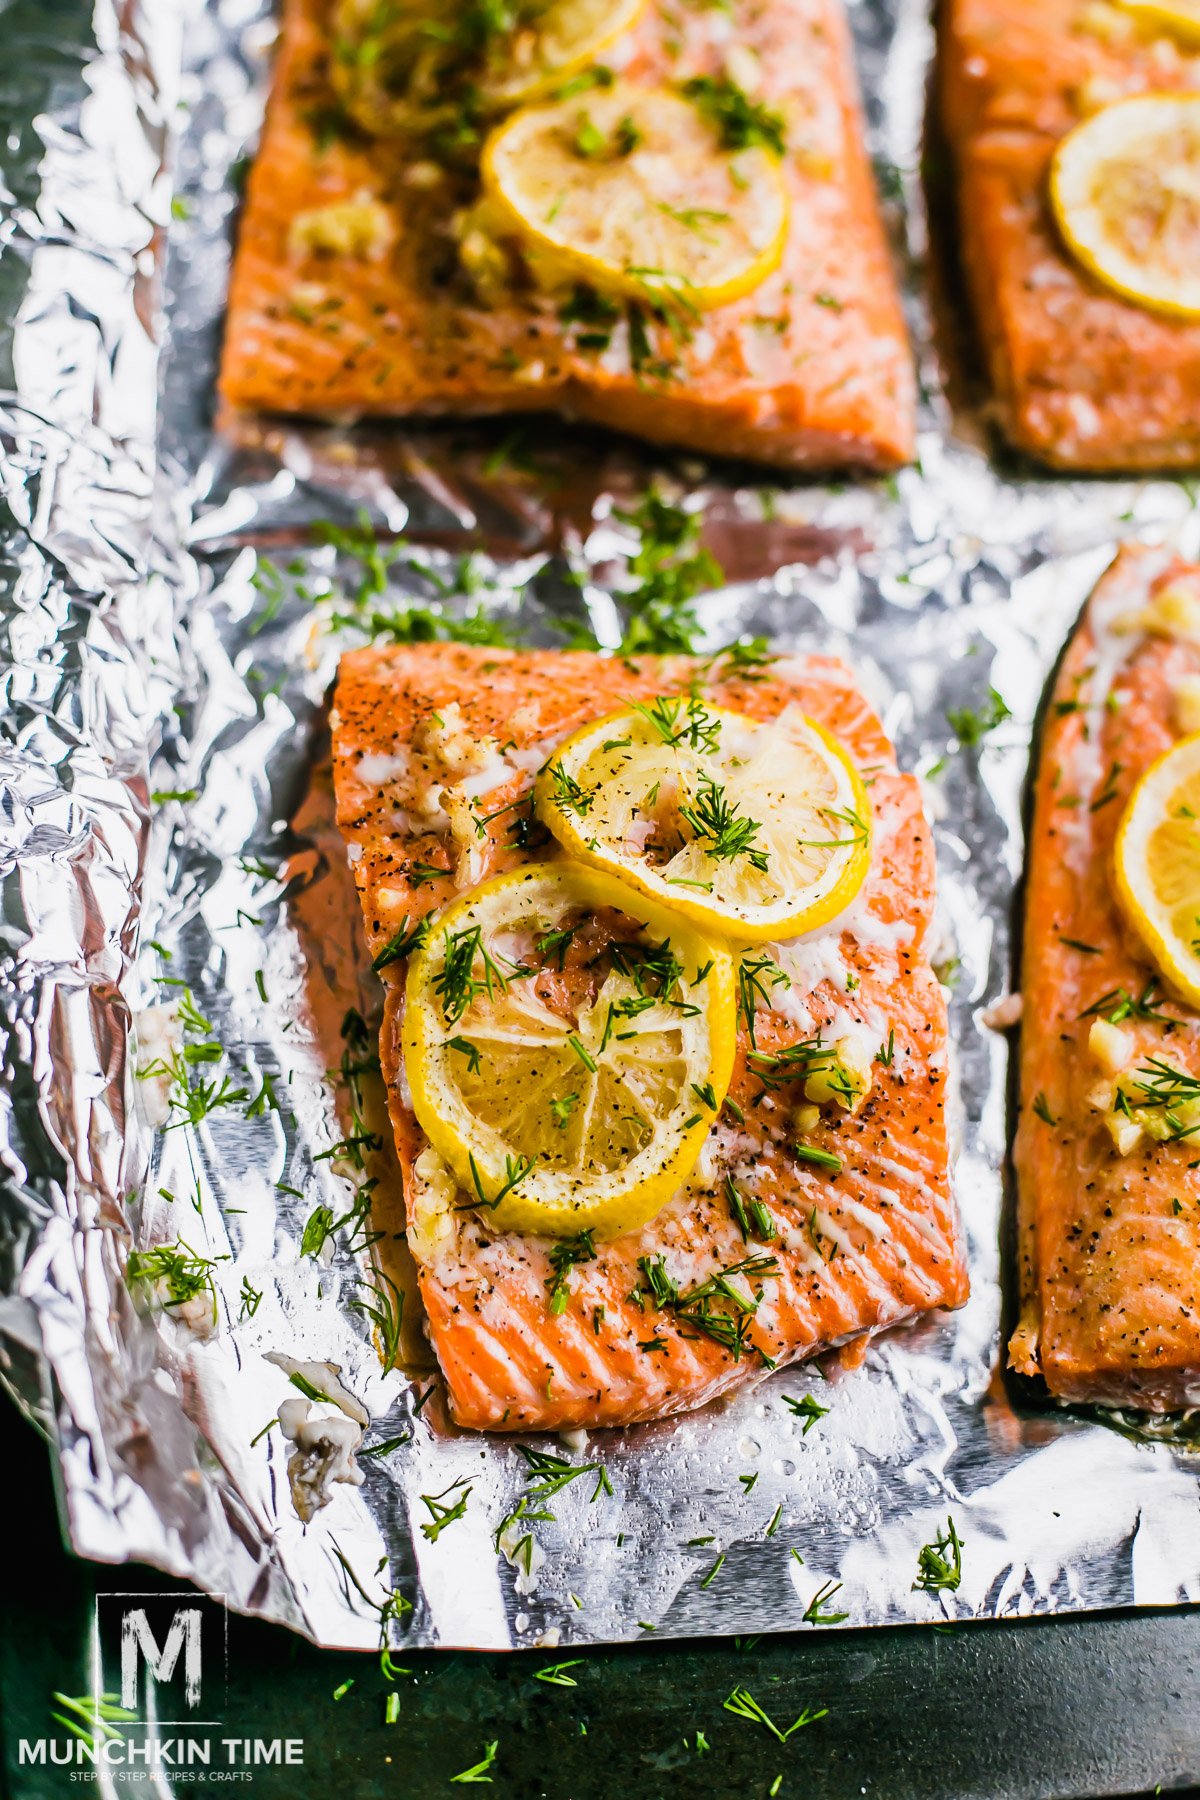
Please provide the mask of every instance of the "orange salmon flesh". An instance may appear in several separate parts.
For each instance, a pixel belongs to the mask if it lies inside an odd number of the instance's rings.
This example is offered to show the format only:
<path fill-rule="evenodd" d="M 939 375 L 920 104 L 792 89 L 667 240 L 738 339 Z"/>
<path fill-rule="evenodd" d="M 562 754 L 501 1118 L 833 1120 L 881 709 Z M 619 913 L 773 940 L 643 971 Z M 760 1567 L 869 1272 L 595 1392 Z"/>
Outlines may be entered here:
<path fill-rule="evenodd" d="M 587 652 L 518 652 L 443 645 L 360 649 L 342 657 L 332 716 L 337 814 L 359 891 L 369 945 L 376 954 L 403 929 L 493 873 L 557 854 L 540 825 L 529 829 L 528 795 L 536 769 L 569 733 L 629 701 L 698 690 L 708 702 L 766 721 L 795 705 L 842 740 L 867 784 L 873 818 L 869 874 L 850 910 L 827 928 L 770 950 L 788 980 L 766 988 L 753 1020 L 757 1050 L 768 1053 L 822 1032 L 828 1041 L 856 1031 L 879 1047 L 867 1100 L 855 1114 L 830 1108 L 807 1140 L 841 1159 L 837 1174 L 798 1161 L 789 1148 L 787 1118 L 800 1095 L 784 1088 L 767 1092 L 750 1064 L 747 1019 L 742 1016 L 731 1094 L 743 1118 L 721 1114 L 691 1179 L 646 1227 L 594 1244 L 595 1255 L 572 1269 L 565 1310 L 550 1311 L 552 1240 L 493 1231 L 464 1193 L 428 1230 L 426 1180 L 414 1166 L 427 1147 L 410 1107 L 400 1053 L 405 962 L 388 964 L 381 1052 L 429 1335 L 445 1377 L 453 1419 L 466 1428 L 520 1430 L 625 1425 L 690 1409 L 766 1371 L 937 1308 L 961 1305 L 968 1285 L 949 1182 L 945 1110 L 947 1035 L 944 995 L 928 963 L 928 937 L 936 883 L 933 850 L 915 779 L 899 772 L 883 729 L 844 664 L 817 656 L 781 659 L 759 680 L 730 675 L 696 657 L 609 659 Z M 757 1299 L 740 1347 L 716 1342 L 648 1290 L 642 1259 L 657 1259 L 684 1293 L 753 1255 L 768 1259 L 773 1272 L 747 1279 Z M 747 1240 L 730 1207 L 725 1178 L 763 1206 L 775 1235 Z M 489 821 L 479 837 L 464 806 Z"/>
<path fill-rule="evenodd" d="M 1181 679 L 1200 676 L 1200 646 L 1138 628 L 1138 616 L 1167 585 L 1184 585 L 1200 606 L 1200 572 L 1159 549 L 1125 547 L 1099 584 L 1070 642 L 1051 698 L 1037 771 L 1026 906 L 1017 1165 L 1022 1315 L 1010 1345 L 1010 1361 L 1020 1372 L 1042 1376 L 1053 1393 L 1067 1399 L 1162 1410 L 1200 1404 L 1200 1257 L 1196 1251 L 1200 1198 L 1200 1152 L 1193 1138 L 1145 1143 L 1122 1157 L 1089 1097 L 1102 1073 L 1087 1044 L 1092 1021 L 1114 1009 L 1122 992 L 1136 1000 L 1151 992 L 1153 1016 L 1122 1019 L 1135 1069 L 1153 1056 L 1194 1075 L 1200 1073 L 1200 1023 L 1193 1009 L 1163 994 L 1152 964 L 1118 909 L 1113 876 L 1113 846 L 1129 794 L 1148 766 L 1174 743 L 1173 697 Z"/>
<path fill-rule="evenodd" d="M 475 175 L 449 172 L 400 142 L 324 130 L 331 115 L 329 6 L 321 0 L 289 0 L 261 148 L 250 175 L 231 286 L 220 390 L 234 411 L 350 416 L 467 415 L 555 411 L 664 443 L 790 467 L 895 467 L 913 456 L 915 391 L 910 354 L 865 148 L 848 32 L 839 0 L 760 0 L 737 7 L 738 41 L 762 69 L 759 99 L 790 119 L 784 168 L 793 203 L 782 265 L 748 295 L 702 315 L 687 329 L 649 322 L 649 356 L 633 343 L 626 320 L 616 322 L 607 349 L 579 345 L 580 327 L 561 320 L 558 302 L 527 288 L 484 306 L 458 263 L 454 220 L 478 195 Z M 722 73 L 730 18 L 721 10 L 652 2 L 622 42 L 622 76 L 645 86 Z M 363 196 L 383 205 L 390 241 L 360 255 L 332 254 L 296 241 L 297 218 Z"/>
<path fill-rule="evenodd" d="M 1015 445 L 1054 467 L 1100 471 L 1193 467 L 1200 459 L 1200 323 L 1152 312 L 1110 290 L 1075 261 L 1061 241 L 1048 199 L 1049 166 L 1057 142 L 1100 105 L 1136 94 L 1196 88 L 1196 61 L 1169 34 L 1152 32 L 1118 7 L 1076 0 L 948 0 L 940 44 L 942 119 L 957 163 L 961 252 L 1003 430 Z"/>

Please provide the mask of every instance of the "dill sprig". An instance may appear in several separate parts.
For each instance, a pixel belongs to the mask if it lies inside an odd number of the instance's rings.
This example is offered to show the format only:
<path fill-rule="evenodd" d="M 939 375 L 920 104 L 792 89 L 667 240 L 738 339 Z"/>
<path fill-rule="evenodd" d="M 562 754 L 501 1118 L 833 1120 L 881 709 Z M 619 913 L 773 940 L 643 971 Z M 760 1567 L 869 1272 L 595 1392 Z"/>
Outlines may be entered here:
<path fill-rule="evenodd" d="M 444 1018 L 449 1025 L 460 1020 L 480 994 L 486 993 L 489 1000 L 494 1000 L 497 992 L 506 992 L 511 981 L 529 975 L 532 971 L 523 965 L 509 963 L 506 971 L 502 969 L 485 944 L 481 925 L 444 933 L 444 954 L 441 966 L 434 978 L 433 987 L 441 1002 Z M 476 974 L 477 963 L 481 973 Z"/>
<path fill-rule="evenodd" d="M 419 1495 L 431 1518 L 421 1524 L 422 1534 L 431 1542 L 436 1542 L 441 1532 L 465 1516 L 472 1487 L 465 1484 L 465 1478 L 460 1477 L 436 1495 Z M 447 1502 L 446 1497 L 461 1488 L 464 1490 L 452 1504 Z"/>
<path fill-rule="evenodd" d="M 744 1686 L 736 1686 L 723 1703 L 723 1709 L 736 1716 L 763 1726 L 783 1745 L 794 1733 L 829 1714 L 827 1708 L 812 1710 L 806 1708 L 790 1726 L 780 1729 Z"/>
<path fill-rule="evenodd" d="M 679 813 L 695 834 L 694 841 L 709 840 L 703 843 L 704 853 L 715 860 L 733 860 L 744 856 L 757 871 L 767 873 L 770 861 L 765 850 L 755 846 L 754 840 L 763 827 L 758 821 L 739 815 L 737 804 L 729 800 L 725 791 L 708 772 L 701 777 L 694 803 L 679 806 Z"/>
<path fill-rule="evenodd" d="M 913 1585 L 914 1589 L 929 1592 L 954 1591 L 959 1588 L 962 1576 L 962 1542 L 958 1536 L 952 1517 L 948 1515 L 946 1529 L 933 1542 L 922 1547 L 918 1555 L 918 1576 Z"/>
<path fill-rule="evenodd" d="M 1101 1015 L 1109 1024 L 1118 1025 L 1130 1018 L 1142 1020 L 1161 1021 L 1168 1019 L 1155 995 L 1158 987 L 1158 979 L 1151 977 L 1138 996 L 1133 998 L 1124 987 L 1109 990 L 1079 1015 L 1081 1019 Z"/>
<path fill-rule="evenodd" d="M 167 1310 L 185 1305 L 201 1295 L 209 1296 L 214 1325 L 218 1318 L 216 1290 L 213 1277 L 216 1261 L 199 1254 L 181 1239 L 174 1244 L 130 1251 L 126 1266 L 126 1277 L 129 1282 L 161 1283 L 165 1292 L 164 1306 Z"/>
<path fill-rule="evenodd" d="M 768 953 L 763 952 L 755 956 L 742 955 L 738 969 L 738 1011 L 745 1021 L 752 1050 L 756 1047 L 755 1017 L 760 1001 L 765 1009 L 770 1009 L 770 989 L 788 985 L 788 977 Z"/>
<path fill-rule="evenodd" d="M 672 1311 L 678 1320 L 712 1339 L 731 1354 L 736 1363 L 746 1351 L 754 1348 L 766 1367 L 774 1367 L 773 1359 L 762 1349 L 749 1343 L 748 1332 L 762 1299 L 762 1289 L 749 1295 L 733 1285 L 732 1277 L 740 1275 L 762 1281 L 780 1274 L 780 1267 L 773 1255 L 756 1253 L 722 1269 L 686 1293 L 682 1293 L 677 1282 L 667 1273 L 663 1256 L 641 1256 L 638 1265 L 646 1284 L 645 1289 L 658 1309 Z"/>
<path fill-rule="evenodd" d="M 789 1395 L 783 1395 L 784 1403 L 792 1413 L 805 1420 L 801 1436 L 807 1436 L 814 1425 L 831 1411 L 830 1407 L 821 1405 L 810 1393 L 798 1399 Z"/>
<path fill-rule="evenodd" d="M 552 1315 L 560 1315 L 566 1310 L 570 1293 L 568 1279 L 570 1272 L 575 1266 L 595 1259 L 594 1232 L 588 1229 L 572 1237 L 556 1240 L 548 1252 L 551 1274 L 545 1282 L 550 1291 L 549 1310 Z"/>
<path fill-rule="evenodd" d="M 832 1625 L 842 1622 L 850 1616 L 848 1612 L 829 1612 L 824 1609 L 842 1587 L 842 1583 L 829 1580 L 823 1584 L 810 1601 L 803 1616 L 803 1622 L 817 1626 Z"/>
<path fill-rule="evenodd" d="M 764 148 L 781 158 L 786 152 L 786 122 L 782 114 L 755 100 L 728 74 L 717 76 L 697 76 L 685 82 L 683 91 L 715 129 L 722 147 L 733 152 L 755 147 Z"/>
<path fill-rule="evenodd" d="M 747 1063 L 766 1089 L 775 1089 L 801 1079 L 806 1079 L 819 1072 L 827 1072 L 837 1060 L 837 1054 L 833 1047 L 825 1044 L 819 1033 L 815 1037 L 799 1041 L 772 1052 L 750 1051 L 747 1055 Z"/>
<path fill-rule="evenodd" d="M 708 550 L 698 547 L 700 520 L 694 515 L 651 491 L 630 511 L 617 510 L 614 516 L 640 533 L 640 543 L 627 568 L 633 585 L 619 596 L 628 617 L 619 650 L 622 655 L 692 653 L 701 628 L 691 603 L 702 590 L 718 587 L 724 579 L 723 569 Z"/>
<path fill-rule="evenodd" d="M 473 1153 L 469 1153 L 468 1162 L 477 1199 L 464 1203 L 469 1207 L 477 1206 L 487 1210 L 493 1210 L 528 1177 L 539 1159 L 538 1154 L 530 1156 L 519 1155 L 514 1158 L 509 1152 L 505 1158 L 505 1178 L 491 1198 L 485 1192 L 483 1178 Z"/>
<path fill-rule="evenodd" d="M 582 817 L 589 811 L 596 797 L 596 791 L 586 787 L 570 774 L 560 760 L 550 765 L 550 774 L 553 786 L 553 799 L 559 810 Z"/>
<path fill-rule="evenodd" d="M 429 929 L 429 917 L 421 917 L 411 928 L 407 913 L 401 926 L 372 959 L 372 970 L 380 972 L 421 946 L 427 937 Z"/>
<path fill-rule="evenodd" d="M 691 749 L 713 753 L 719 748 L 721 725 L 719 717 L 710 712 L 695 693 L 684 698 L 680 696 L 660 696 L 650 703 L 630 702 L 630 708 L 649 724 L 665 745 L 674 746 L 686 742 Z"/>
<path fill-rule="evenodd" d="M 968 748 L 977 746 L 984 737 L 1013 715 L 1003 698 L 994 687 L 989 687 L 987 704 L 978 710 L 968 708 L 952 709 L 947 712 L 947 721 L 960 746 Z"/>
<path fill-rule="evenodd" d="M 363 1281 L 359 1282 L 367 1297 L 353 1298 L 348 1302 L 349 1307 L 370 1321 L 379 1333 L 383 1352 L 382 1374 L 387 1374 L 396 1366 L 400 1353 L 404 1303 L 404 1295 L 395 1282 L 382 1270 L 374 1269 L 376 1286 Z"/>

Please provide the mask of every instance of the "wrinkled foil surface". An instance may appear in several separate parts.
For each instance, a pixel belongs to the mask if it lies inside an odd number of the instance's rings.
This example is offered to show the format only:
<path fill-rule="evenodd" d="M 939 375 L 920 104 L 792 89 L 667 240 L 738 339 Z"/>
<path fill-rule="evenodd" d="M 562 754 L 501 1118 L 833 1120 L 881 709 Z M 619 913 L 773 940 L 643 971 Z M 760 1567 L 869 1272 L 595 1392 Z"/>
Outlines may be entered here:
<path fill-rule="evenodd" d="M 239 175 L 261 119 L 273 26 L 260 0 L 121 6 L 102 0 L 77 42 L 18 32 L 2 100 L 13 116 L 0 218 L 5 267 L 0 538 L 0 879 L 3 885 L 0 1376 L 53 1441 L 70 1541 L 81 1555 L 147 1561 L 330 1646 L 373 1647 L 389 1592 L 396 1642 L 495 1648 L 793 1628 L 826 1582 L 847 1626 L 1200 1601 L 1200 1459 L 1186 1439 L 1052 1407 L 1005 1375 L 1009 1043 L 982 1016 L 1010 991 L 1030 732 L 1046 678 L 1089 588 L 1124 535 L 1200 548 L 1188 483 L 1050 480 L 988 452 L 977 414 L 946 396 L 970 385 L 972 360 L 934 326 L 935 269 L 919 172 L 932 28 L 916 0 L 860 0 L 851 7 L 869 118 L 923 381 L 920 462 L 892 481 L 815 484 L 736 474 L 537 426 L 540 474 L 497 477 L 503 432 L 274 428 L 236 439 L 213 428 L 213 391 Z M 335 545 L 313 543 L 313 524 L 368 516 L 377 532 L 427 546 L 424 563 L 392 562 L 387 603 L 450 591 L 449 608 L 483 605 L 539 643 L 584 620 L 609 644 L 618 634 L 611 594 L 633 542 L 611 509 L 655 477 L 698 509 L 731 584 L 698 605 L 709 645 L 761 631 L 781 648 L 838 651 L 858 668 L 908 767 L 922 773 L 938 848 L 940 922 L 956 1059 L 957 1184 L 974 1287 L 967 1307 L 873 1342 L 861 1368 L 787 1369 L 701 1413 L 546 1451 L 607 1469 L 611 1496 L 586 1475 L 541 1503 L 529 1573 L 497 1553 L 492 1535 L 529 1486 L 519 1448 L 449 1428 L 428 1366 L 384 1367 L 363 1302 L 366 1263 L 344 1232 L 318 1257 L 300 1250 L 315 1205 L 345 1215 L 355 1173 L 329 1151 L 345 1134 L 329 1039 L 332 1008 L 378 1006 L 377 984 L 353 954 L 346 871 L 317 776 L 338 637 L 315 629 L 313 596 L 355 579 Z M 279 1429 L 263 1430 L 295 1388 L 269 1354 L 332 1363 L 370 1416 L 363 1448 L 390 1443 L 304 1524 L 294 1508 Z M 184 983 L 227 1052 L 217 1074 L 277 1104 L 220 1107 L 196 1127 L 165 1130 L 144 1066 Z M 180 1240 L 215 1265 L 217 1324 L 148 1307 L 123 1276 L 130 1248 Z M 914 1589 L 919 1553 L 950 1515 L 964 1544 L 961 1586 L 934 1596 Z M 994 686 L 1012 713 L 974 749 L 956 743 L 947 711 L 984 708 Z M 470 1489 L 464 1515 L 431 1539 L 424 1498 Z M 782 1403 L 809 1391 L 830 1410 L 812 1430 Z"/>

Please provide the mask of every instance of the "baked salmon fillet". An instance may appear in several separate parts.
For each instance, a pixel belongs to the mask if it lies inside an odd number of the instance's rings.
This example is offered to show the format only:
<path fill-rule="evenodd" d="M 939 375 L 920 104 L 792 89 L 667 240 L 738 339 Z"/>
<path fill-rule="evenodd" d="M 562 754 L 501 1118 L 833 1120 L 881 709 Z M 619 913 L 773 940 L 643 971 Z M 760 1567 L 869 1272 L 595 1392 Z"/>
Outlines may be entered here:
<path fill-rule="evenodd" d="M 387 987 L 380 1047 L 428 1329 L 458 1425 L 514 1430 L 627 1425 L 690 1409 L 773 1368 L 965 1299 L 968 1285 L 949 1182 L 946 1127 L 947 1031 L 944 995 L 927 959 L 936 865 L 915 779 L 898 771 L 890 743 L 845 666 L 817 656 L 779 660 L 752 679 L 696 657 L 609 659 L 586 652 L 513 652 L 443 645 L 360 649 L 342 657 L 332 720 L 337 814 L 361 900 L 366 933 Z M 645 703 L 679 695 L 762 722 L 802 713 L 839 739 L 867 785 L 873 821 L 866 877 L 850 907 L 820 930 L 745 952 L 731 1085 L 692 1173 L 648 1222 L 592 1244 L 562 1278 L 552 1238 L 497 1230 L 471 1194 L 456 1186 L 416 1122 L 403 1051 L 406 960 L 395 955 L 418 921 L 500 871 L 562 856 L 530 808 L 532 777 L 570 733 L 632 702 Z M 787 1081 L 788 1048 L 816 1036 L 861 1046 L 855 1110 L 808 1108 L 805 1159 L 794 1152 L 796 1085 Z"/>
<path fill-rule="evenodd" d="M 863 138 L 849 36 L 839 0 L 734 0 L 730 8 L 680 7 L 651 0 L 607 56 L 625 83 L 679 89 L 692 79 L 716 82 L 734 133 L 759 130 L 747 106 L 760 106 L 786 135 L 782 172 L 792 205 L 780 265 L 743 296 L 695 313 L 683 282 L 661 306 L 598 295 L 585 285 L 542 293 L 521 270 L 496 273 L 507 252 L 469 225 L 479 194 L 478 168 L 360 130 L 339 111 L 329 72 L 346 61 L 328 0 L 286 0 L 282 38 L 261 146 L 249 179 L 230 291 L 219 392 L 233 410 L 351 417 L 559 412 L 666 444 L 796 468 L 850 465 L 889 469 L 912 458 L 915 377 Z M 719 214 L 700 205 L 691 224 L 701 241 Z M 756 84 L 753 104 L 727 72 Z"/>
<path fill-rule="evenodd" d="M 1161 549 L 1126 547 L 1096 588 L 1066 652 L 1049 706 L 1037 770 L 1026 904 L 1020 1068 L 1020 1113 L 1016 1141 L 1022 1310 L 1010 1347 L 1010 1363 L 1062 1398 L 1163 1411 L 1200 1404 L 1200 1153 L 1189 1121 L 1160 1101 L 1200 1073 L 1200 1012 L 1174 997 L 1128 924 L 1115 892 L 1114 846 L 1127 801 L 1140 776 L 1185 733 L 1200 726 L 1200 572 Z"/>
<path fill-rule="evenodd" d="M 1200 461 L 1200 322 L 1149 310 L 1098 281 L 1066 248 L 1054 220 L 1048 192 L 1051 159 L 1059 140 L 1099 107 L 1130 95 L 1190 91 L 1200 86 L 1195 58 L 1174 39 L 1104 0 L 949 0 L 943 12 L 940 47 L 942 116 L 957 168 L 959 245 L 1001 426 L 1011 443 L 1058 469 L 1105 471 L 1187 468 Z"/>

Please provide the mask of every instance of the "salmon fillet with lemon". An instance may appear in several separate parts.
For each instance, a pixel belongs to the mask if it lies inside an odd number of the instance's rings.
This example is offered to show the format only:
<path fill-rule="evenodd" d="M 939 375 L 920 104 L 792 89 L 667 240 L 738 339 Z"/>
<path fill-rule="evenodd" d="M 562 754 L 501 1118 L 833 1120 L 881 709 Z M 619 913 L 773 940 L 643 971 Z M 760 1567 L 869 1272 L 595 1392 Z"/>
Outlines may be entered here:
<path fill-rule="evenodd" d="M 1200 186 L 1200 103 L 1195 6 L 1122 4 L 1105 0 L 949 0 L 941 33 L 942 115 L 957 167 L 961 251 L 1002 428 L 1013 444 L 1055 467 L 1098 471 L 1183 468 L 1200 462 Z"/>
<path fill-rule="evenodd" d="M 1026 906 L 1020 1112 L 1017 1141 L 1022 1314 L 1009 1351 L 1013 1367 L 1043 1379 L 1057 1397 L 1162 1411 L 1200 1404 L 1200 830 L 1200 654 L 1200 572 L 1162 549 L 1126 547 L 1096 589 L 1067 651 L 1050 702 L 1037 772 Z"/>
<path fill-rule="evenodd" d="M 910 355 L 864 144 L 848 32 L 838 0 L 734 0 L 730 8 L 675 7 L 658 0 L 520 0 L 515 33 L 472 38 L 478 15 L 460 6 L 426 22 L 421 8 L 381 8 L 363 0 L 289 0 L 261 148 L 250 175 L 230 293 L 220 392 L 232 409 L 361 417 L 558 411 L 660 442 L 791 467 L 898 466 L 914 453 L 914 385 Z"/>
<path fill-rule="evenodd" d="M 899 772 L 883 729 L 843 664 L 816 656 L 768 661 L 501 651 L 441 645 L 360 649 L 343 656 L 332 715 L 337 809 L 386 1001 L 380 1046 L 428 1328 L 460 1426 L 511 1430 L 623 1425 L 690 1409 L 770 1369 L 965 1299 L 968 1285 L 949 1182 L 945 1113 L 947 1041 L 944 995 L 927 961 L 935 861 L 915 779 Z"/>

